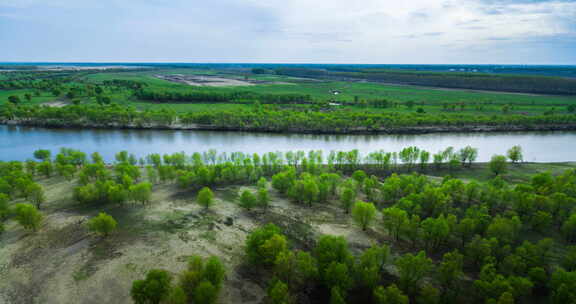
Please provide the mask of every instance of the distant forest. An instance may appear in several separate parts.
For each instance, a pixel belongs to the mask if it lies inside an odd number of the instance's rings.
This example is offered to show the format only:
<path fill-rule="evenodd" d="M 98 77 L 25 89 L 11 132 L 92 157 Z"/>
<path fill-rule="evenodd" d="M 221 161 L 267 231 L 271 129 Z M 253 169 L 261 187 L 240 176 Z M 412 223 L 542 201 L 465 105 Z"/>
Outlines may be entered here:
<path fill-rule="evenodd" d="M 499 91 L 540 94 L 576 95 L 576 79 L 544 76 L 501 74 L 490 74 L 474 72 L 438 72 L 391 69 L 364 69 L 336 70 L 301 68 L 278 68 L 269 72 L 287 76 L 345 80 L 371 81 L 388 83 L 464 89 Z M 253 69 L 258 73 L 261 69 Z"/>

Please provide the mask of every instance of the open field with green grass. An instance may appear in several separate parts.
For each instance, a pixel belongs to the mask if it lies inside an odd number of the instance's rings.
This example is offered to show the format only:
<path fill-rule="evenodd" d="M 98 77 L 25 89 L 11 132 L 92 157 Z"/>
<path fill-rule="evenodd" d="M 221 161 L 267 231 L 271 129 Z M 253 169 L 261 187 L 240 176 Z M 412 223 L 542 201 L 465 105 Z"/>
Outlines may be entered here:
<path fill-rule="evenodd" d="M 293 94 L 310 95 L 314 100 L 323 101 L 337 102 L 359 100 L 358 105 L 343 105 L 338 109 L 349 109 L 353 111 L 388 112 L 414 112 L 417 108 L 421 108 L 426 112 L 434 113 L 449 112 L 444 108 L 444 104 L 458 104 L 453 112 L 491 115 L 496 114 L 503 114 L 502 106 L 507 105 L 511 107 L 509 113 L 541 114 L 552 109 L 558 113 L 566 112 L 567 105 L 576 105 L 576 97 L 564 96 L 553 96 L 513 93 L 484 92 L 464 90 L 420 87 L 416 86 L 396 85 L 362 82 L 345 82 L 303 79 L 277 75 L 258 75 L 225 73 L 208 70 L 192 71 L 184 69 L 175 70 L 149 71 L 132 73 L 102 73 L 85 76 L 87 80 L 98 82 L 106 80 L 119 79 L 141 81 L 147 84 L 149 89 L 156 90 L 167 90 L 179 92 L 202 91 L 208 92 L 229 93 L 236 91 L 245 91 L 263 94 Z M 194 87 L 184 84 L 159 79 L 154 75 L 169 75 L 171 74 L 196 74 L 252 80 L 258 80 L 274 82 L 282 82 L 287 84 L 260 84 L 242 87 L 220 87 L 216 88 Z M 204 105 L 199 107 L 192 103 L 180 102 L 176 103 L 162 103 L 161 107 L 173 108 L 178 111 L 196 111 L 206 109 Z M 399 104 L 395 107 L 383 108 L 376 108 L 362 105 L 361 100 L 377 100 L 384 99 Z M 118 95 L 113 99 L 119 102 L 123 101 L 132 103 L 139 107 L 146 107 L 140 101 L 131 99 L 125 95 Z M 332 94 L 334 90 L 339 91 L 338 95 Z M 409 107 L 406 103 L 412 103 Z"/>

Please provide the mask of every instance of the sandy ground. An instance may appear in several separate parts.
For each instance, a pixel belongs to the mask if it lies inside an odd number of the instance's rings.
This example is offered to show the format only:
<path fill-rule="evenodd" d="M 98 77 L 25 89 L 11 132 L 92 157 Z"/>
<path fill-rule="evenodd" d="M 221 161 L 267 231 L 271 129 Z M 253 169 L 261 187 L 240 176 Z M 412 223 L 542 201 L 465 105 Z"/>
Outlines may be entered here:
<path fill-rule="evenodd" d="M 103 210 L 96 208 L 75 205 L 71 198 L 73 184 L 55 178 L 41 182 L 46 186 L 48 201 L 42 208 L 45 218 L 41 230 L 35 233 L 27 233 L 13 221 L 7 222 L 7 231 L 0 239 L 0 303 L 132 303 L 129 293 L 133 280 L 143 278 L 148 269 L 161 268 L 178 274 L 185 268 L 188 256 L 197 254 L 202 256 L 219 255 L 229 269 L 219 303 L 263 303 L 267 279 L 260 276 L 243 263 L 245 238 L 251 230 L 265 223 L 272 222 L 282 227 L 293 248 L 310 249 L 319 234 L 343 235 L 348 239 L 353 251 L 366 248 L 379 237 L 377 232 L 363 232 L 352 224 L 349 216 L 345 215 L 336 205 L 318 205 L 312 208 L 296 205 L 271 190 L 272 204 L 268 211 L 253 210 L 249 212 L 241 209 L 236 201 L 238 191 L 245 188 L 234 186 L 216 189 L 216 205 L 208 212 L 193 202 L 196 193 L 179 191 L 174 185 L 156 185 L 151 206 L 105 207 L 105 211 L 115 217 L 119 224 L 119 231 L 106 239 L 90 234 L 85 227 L 85 220 Z"/>
<path fill-rule="evenodd" d="M 43 105 L 45 105 L 51 107 L 56 107 L 58 108 L 66 106 L 70 104 L 69 102 L 62 101 L 58 101 L 58 100 L 56 101 L 52 101 L 43 103 Z"/>
<path fill-rule="evenodd" d="M 156 75 L 157 78 L 169 81 L 187 84 L 193 86 L 223 87 L 236 86 L 249 86 L 263 84 L 293 85 L 294 83 L 278 81 L 267 81 L 250 79 L 228 78 L 215 76 L 203 75 L 193 75 L 173 74 L 168 75 Z"/>
<path fill-rule="evenodd" d="M 254 83 L 237 79 L 210 76 L 188 75 L 176 74 L 170 75 L 156 75 L 158 78 L 174 82 L 182 83 L 194 86 L 208 86 L 212 87 L 235 86 L 250 86 Z"/>

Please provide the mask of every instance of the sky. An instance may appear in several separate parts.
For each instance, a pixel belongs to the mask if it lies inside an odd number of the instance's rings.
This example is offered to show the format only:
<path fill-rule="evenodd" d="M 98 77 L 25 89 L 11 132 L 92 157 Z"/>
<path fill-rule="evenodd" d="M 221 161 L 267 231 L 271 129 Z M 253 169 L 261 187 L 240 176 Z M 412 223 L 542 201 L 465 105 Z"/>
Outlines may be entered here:
<path fill-rule="evenodd" d="M 11 0 L 0 0 L 0 61 L 33 62 L 206 62 L 319 63 L 428 64 L 576 64 L 576 0 L 281 0 Z"/>

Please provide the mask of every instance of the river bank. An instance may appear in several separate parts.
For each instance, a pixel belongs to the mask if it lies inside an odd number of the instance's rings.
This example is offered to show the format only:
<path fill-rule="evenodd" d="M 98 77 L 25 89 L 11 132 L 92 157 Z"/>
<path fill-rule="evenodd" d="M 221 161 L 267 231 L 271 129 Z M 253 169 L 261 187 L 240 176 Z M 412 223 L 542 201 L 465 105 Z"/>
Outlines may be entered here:
<path fill-rule="evenodd" d="M 445 133 L 512 132 L 551 131 L 576 131 L 576 123 L 564 124 L 518 125 L 455 125 L 433 126 L 407 126 L 380 128 L 369 128 L 361 127 L 342 129 L 319 130 L 306 129 L 296 126 L 283 129 L 247 126 L 248 127 L 232 127 L 201 124 L 184 124 L 180 123 L 166 124 L 155 124 L 129 123 L 125 124 L 111 123 L 96 124 L 91 123 L 66 122 L 59 120 L 38 121 L 36 120 L 0 120 L 0 125 L 16 125 L 47 128 L 78 128 L 101 129 L 130 129 L 153 130 L 185 130 L 208 131 L 230 131 L 245 132 L 278 133 L 313 134 L 332 135 L 375 135 L 382 134 L 397 135 L 408 134 L 412 135 L 438 133 Z"/>

